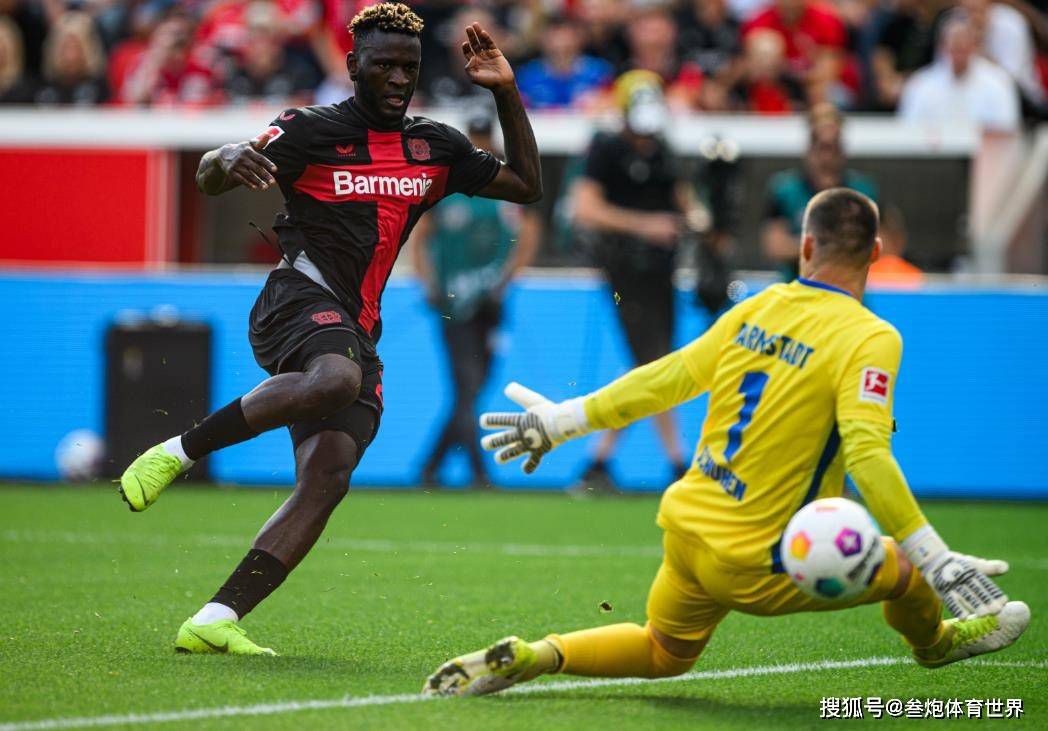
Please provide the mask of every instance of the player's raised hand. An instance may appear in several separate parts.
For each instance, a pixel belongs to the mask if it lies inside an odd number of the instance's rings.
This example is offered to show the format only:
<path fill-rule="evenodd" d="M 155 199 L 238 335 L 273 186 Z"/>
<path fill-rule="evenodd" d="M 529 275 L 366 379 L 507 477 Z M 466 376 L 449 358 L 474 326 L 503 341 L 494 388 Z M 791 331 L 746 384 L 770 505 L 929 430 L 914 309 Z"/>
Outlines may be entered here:
<path fill-rule="evenodd" d="M 220 148 L 217 160 L 218 165 L 229 180 L 255 190 L 265 190 L 276 183 L 274 175 L 277 171 L 277 166 L 259 152 L 264 146 L 266 141 L 261 136 L 250 141 L 226 145 Z"/>
<path fill-rule="evenodd" d="M 585 416 L 582 397 L 559 403 L 551 402 L 543 396 L 515 382 L 510 382 L 503 391 L 507 397 L 526 410 L 522 412 L 498 412 L 481 414 L 480 427 L 490 430 L 499 429 L 497 433 L 482 437 L 481 444 L 485 450 L 496 450 L 495 459 L 497 463 L 504 464 L 526 454 L 528 458 L 523 465 L 523 471 L 529 475 L 538 467 L 543 456 L 556 446 L 568 440 L 588 433 L 590 428 Z"/>
<path fill-rule="evenodd" d="M 513 85 L 515 78 L 512 68 L 489 34 L 476 22 L 466 28 L 466 41 L 462 43 L 462 50 L 466 63 L 465 70 L 473 84 L 492 90 L 504 86 Z"/>

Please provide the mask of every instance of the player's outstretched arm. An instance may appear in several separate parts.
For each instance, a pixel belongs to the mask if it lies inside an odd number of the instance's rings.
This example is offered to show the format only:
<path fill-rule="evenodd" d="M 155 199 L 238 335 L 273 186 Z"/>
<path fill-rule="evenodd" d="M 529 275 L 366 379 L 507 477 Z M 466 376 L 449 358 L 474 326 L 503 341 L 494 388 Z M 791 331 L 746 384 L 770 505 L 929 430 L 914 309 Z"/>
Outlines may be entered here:
<path fill-rule="evenodd" d="M 477 22 L 466 28 L 466 40 L 461 46 L 466 62 L 466 73 L 474 84 L 490 90 L 494 96 L 503 135 L 507 160 L 493 181 L 477 193 L 482 196 L 524 204 L 538 201 L 542 196 L 542 187 L 539 155 L 536 140 L 515 80 L 515 75 L 509 63 L 490 36 Z"/>
<path fill-rule="evenodd" d="M 528 454 L 523 470 L 529 474 L 536 469 L 544 455 L 563 442 L 600 429 L 619 428 L 635 421 L 669 409 L 700 394 L 709 385 L 689 361 L 715 341 L 716 335 L 708 333 L 680 351 L 675 351 L 662 358 L 633 370 L 590 395 L 556 403 L 516 383 L 510 383 L 505 390 L 506 396 L 526 410 L 522 412 L 485 413 L 480 417 L 481 428 L 502 430 L 482 438 L 482 446 L 488 450 L 496 450 L 495 460 L 501 464 Z"/>
<path fill-rule="evenodd" d="M 228 144 L 206 153 L 201 159 L 196 176 L 197 187 L 201 192 L 212 196 L 221 194 L 238 186 L 243 185 L 253 190 L 266 190 L 276 182 L 273 176 L 277 171 L 277 166 L 258 151 L 265 143 L 264 139 L 256 138 L 255 140 Z"/>
<path fill-rule="evenodd" d="M 1008 568 L 1004 561 L 988 561 L 952 552 L 924 517 L 891 451 L 892 409 L 895 382 L 901 365 L 902 339 L 895 329 L 884 328 L 861 343 L 845 367 L 839 382 L 836 401 L 837 422 L 847 470 L 863 495 L 871 513 L 885 531 L 894 537 L 912 563 L 941 598 L 951 613 L 962 619 L 972 615 L 995 614 L 1005 607 L 1008 599 L 988 576 L 1003 574 Z"/>
<path fill-rule="evenodd" d="M 997 614 L 1007 604 L 1008 598 L 989 577 L 1004 574 L 1009 568 L 1005 561 L 984 559 L 951 551 L 921 512 L 901 470 L 890 451 L 890 428 L 882 424 L 857 420 L 840 422 L 839 429 L 843 444 L 847 471 L 852 477 L 872 514 L 884 530 L 896 538 L 904 552 L 954 616 L 963 619 L 973 615 Z"/>

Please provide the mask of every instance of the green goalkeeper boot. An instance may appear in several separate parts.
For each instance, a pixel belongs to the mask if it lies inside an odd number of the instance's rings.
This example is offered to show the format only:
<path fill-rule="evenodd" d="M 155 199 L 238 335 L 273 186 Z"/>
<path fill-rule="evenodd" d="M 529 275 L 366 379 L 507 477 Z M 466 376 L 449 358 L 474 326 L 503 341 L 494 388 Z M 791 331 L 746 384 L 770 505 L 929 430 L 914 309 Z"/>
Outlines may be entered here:
<path fill-rule="evenodd" d="M 1013 644 L 1028 626 L 1031 614 L 1028 605 L 1020 601 L 1011 601 L 998 614 L 964 619 L 946 619 L 946 629 L 942 639 L 932 647 L 912 650 L 916 662 L 926 668 L 937 668 L 972 657 L 1000 650 Z"/>
<path fill-rule="evenodd" d="M 461 696 L 482 695 L 498 692 L 535 675 L 528 672 L 536 661 L 536 652 L 523 640 L 511 636 L 497 642 L 485 649 L 461 656 L 445 663 L 426 680 L 422 690 L 423 695 Z"/>

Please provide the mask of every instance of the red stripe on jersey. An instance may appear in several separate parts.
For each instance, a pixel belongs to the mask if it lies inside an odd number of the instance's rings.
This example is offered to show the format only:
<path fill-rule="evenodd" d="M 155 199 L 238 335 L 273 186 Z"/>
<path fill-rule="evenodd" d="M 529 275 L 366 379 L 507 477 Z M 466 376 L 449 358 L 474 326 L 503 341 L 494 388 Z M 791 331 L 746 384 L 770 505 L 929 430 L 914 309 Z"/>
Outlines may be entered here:
<path fill-rule="evenodd" d="M 379 300 L 398 253 L 409 217 L 411 204 L 418 204 L 425 200 L 437 201 L 442 194 L 447 175 L 447 168 L 408 165 L 403 153 L 401 133 L 368 130 L 368 148 L 372 163 L 367 168 L 366 179 L 374 182 L 362 183 L 345 181 L 344 185 L 353 185 L 353 196 L 368 196 L 349 200 L 377 200 L 377 218 L 378 240 L 361 285 L 362 306 L 358 322 L 370 335 L 379 317 Z M 367 193 L 373 185 L 384 186 L 387 190 L 392 187 L 409 194 L 392 196 Z M 433 181 L 422 191 L 418 189 L 420 179 Z M 427 170 L 433 171 L 433 177 L 421 178 Z M 386 178 L 399 181 L 381 183 Z M 384 177 L 375 171 L 389 172 Z"/>

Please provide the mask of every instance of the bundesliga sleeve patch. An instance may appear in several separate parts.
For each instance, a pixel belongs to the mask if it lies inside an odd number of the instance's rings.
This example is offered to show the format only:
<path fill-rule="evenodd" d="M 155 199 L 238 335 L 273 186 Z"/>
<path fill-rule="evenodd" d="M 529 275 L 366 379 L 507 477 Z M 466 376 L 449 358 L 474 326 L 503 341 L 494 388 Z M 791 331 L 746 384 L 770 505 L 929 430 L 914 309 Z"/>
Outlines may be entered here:
<path fill-rule="evenodd" d="M 260 143 L 260 147 L 257 149 L 264 149 L 269 146 L 269 144 L 284 134 L 284 130 L 280 127 L 274 125 L 269 127 L 253 139 L 253 142 Z"/>
<path fill-rule="evenodd" d="M 872 367 L 867 367 L 863 369 L 860 385 L 859 400 L 883 405 L 887 405 L 890 374 L 883 370 Z"/>

